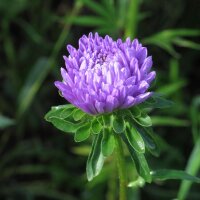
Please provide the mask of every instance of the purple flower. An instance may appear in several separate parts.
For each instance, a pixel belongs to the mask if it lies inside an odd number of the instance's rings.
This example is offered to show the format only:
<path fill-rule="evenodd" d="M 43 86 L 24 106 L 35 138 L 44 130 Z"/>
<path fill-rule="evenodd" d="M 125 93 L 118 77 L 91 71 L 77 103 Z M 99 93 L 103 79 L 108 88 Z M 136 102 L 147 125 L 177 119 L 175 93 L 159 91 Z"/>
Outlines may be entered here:
<path fill-rule="evenodd" d="M 128 37 L 124 43 L 121 39 L 114 41 L 111 37 L 107 36 L 104 38 L 100 37 L 97 33 L 93 34 L 91 32 L 88 36 L 84 35 L 79 39 L 79 48 L 77 49 L 67 44 L 67 49 L 70 55 L 68 57 L 64 56 L 66 69 L 61 68 L 61 72 L 63 80 L 62 82 L 58 81 L 55 82 L 56 87 L 60 90 L 65 99 L 77 107 L 90 114 L 95 115 L 102 113 L 111 112 L 117 109 L 124 109 L 138 104 L 144 101 L 151 96 L 151 92 L 147 92 L 151 82 L 155 78 L 156 74 L 154 71 L 150 72 L 152 65 L 152 57 L 147 55 L 147 49 L 140 44 L 136 38 L 132 41 Z"/>

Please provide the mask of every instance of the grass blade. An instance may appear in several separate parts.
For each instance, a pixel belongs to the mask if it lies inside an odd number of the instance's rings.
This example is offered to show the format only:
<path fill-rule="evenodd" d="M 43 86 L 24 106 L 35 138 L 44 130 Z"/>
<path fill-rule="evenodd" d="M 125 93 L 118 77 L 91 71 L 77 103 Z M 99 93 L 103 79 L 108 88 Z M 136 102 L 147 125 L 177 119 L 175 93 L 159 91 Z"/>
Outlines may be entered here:
<path fill-rule="evenodd" d="M 171 179 L 186 180 L 195 182 L 200 183 L 200 178 L 196 177 L 193 176 L 184 171 L 178 170 L 173 170 L 163 169 L 161 170 L 151 171 L 152 179 L 155 180 L 159 180 L 163 181 Z"/>
<path fill-rule="evenodd" d="M 20 93 L 18 97 L 18 105 L 17 116 L 20 117 L 27 109 L 31 103 L 36 93 L 39 89 L 42 82 L 47 75 L 49 71 L 50 67 L 50 64 L 49 64 L 47 59 L 45 58 L 40 58 L 33 67 L 28 76 L 23 87 L 22 88 Z"/>

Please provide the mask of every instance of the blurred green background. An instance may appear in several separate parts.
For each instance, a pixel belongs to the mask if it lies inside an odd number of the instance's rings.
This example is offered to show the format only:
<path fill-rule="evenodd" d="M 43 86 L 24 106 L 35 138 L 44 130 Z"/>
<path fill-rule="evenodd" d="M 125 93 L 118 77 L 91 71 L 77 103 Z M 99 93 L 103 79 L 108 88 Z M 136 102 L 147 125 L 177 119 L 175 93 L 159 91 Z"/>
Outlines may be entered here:
<path fill-rule="evenodd" d="M 111 159 L 107 161 L 102 173 L 91 182 L 87 182 L 85 174 L 86 159 L 90 148 L 90 142 L 79 144 L 74 143 L 72 135 L 61 133 L 44 120 L 44 115 L 53 105 L 66 104 L 65 100 L 59 97 L 58 92 L 53 83 L 56 79 L 61 79 L 60 72 L 60 67 L 64 65 L 62 55 L 67 54 L 66 44 L 71 44 L 77 47 L 78 39 L 84 34 L 97 31 L 103 36 L 108 34 L 114 38 L 137 37 L 149 50 L 149 54 L 153 56 L 154 68 L 157 72 L 157 80 L 152 89 L 162 94 L 167 98 L 174 101 L 175 105 L 171 108 L 160 111 L 152 111 L 151 115 L 153 120 L 154 129 L 157 134 L 160 143 L 161 153 L 160 157 L 154 158 L 147 154 L 148 161 L 152 169 L 170 168 L 187 170 L 191 174 L 198 176 L 200 171 L 200 132 L 199 128 L 200 120 L 199 108 L 200 102 L 200 18 L 200 0 L 101 0 L 97 1 L 91 0 L 78 0 L 74 1 L 64 0 L 36 0 L 32 1 L 24 0 L 0 0 L 0 82 L 0 200 L 7 200 L 58 200 L 62 199 L 69 200 L 113 200 L 117 199 L 118 188 L 117 183 L 115 162 Z M 188 182 L 170 181 L 143 185 L 138 179 L 128 191 L 130 200 L 150 200 L 181 199 L 196 200 L 200 199 L 200 185 Z M 127 175 L 132 176 L 132 165 L 127 157 Z"/>

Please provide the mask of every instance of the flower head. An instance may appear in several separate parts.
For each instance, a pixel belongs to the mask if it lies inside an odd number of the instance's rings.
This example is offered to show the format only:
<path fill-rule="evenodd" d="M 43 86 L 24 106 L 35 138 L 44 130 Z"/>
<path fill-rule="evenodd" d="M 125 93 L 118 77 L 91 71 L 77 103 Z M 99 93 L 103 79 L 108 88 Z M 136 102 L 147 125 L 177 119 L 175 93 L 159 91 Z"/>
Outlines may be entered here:
<path fill-rule="evenodd" d="M 78 50 L 70 45 L 67 45 L 67 49 L 69 53 L 68 57 L 64 56 L 66 69 L 61 68 L 61 72 L 63 80 L 62 82 L 58 81 L 55 82 L 56 87 L 61 91 L 63 97 L 68 101 L 77 107 L 90 114 L 95 115 L 102 113 L 111 112 L 117 109 L 129 108 L 144 101 L 151 96 L 151 92 L 147 92 L 150 85 L 156 74 L 154 71 L 150 71 L 152 66 L 152 57 L 147 55 L 147 49 L 140 44 L 136 38 L 132 41 L 128 37 L 124 43 L 121 39 L 114 41 L 111 37 L 107 36 L 104 38 L 100 37 L 97 33 L 93 34 L 91 32 L 88 36 L 84 35 L 79 39 L 79 45 Z"/>

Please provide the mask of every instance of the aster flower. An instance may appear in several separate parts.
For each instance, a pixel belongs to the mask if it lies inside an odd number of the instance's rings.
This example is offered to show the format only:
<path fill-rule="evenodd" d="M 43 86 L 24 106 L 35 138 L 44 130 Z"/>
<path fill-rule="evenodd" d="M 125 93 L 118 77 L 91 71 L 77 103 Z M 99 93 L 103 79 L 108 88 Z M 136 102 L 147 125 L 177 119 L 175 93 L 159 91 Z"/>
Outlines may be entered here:
<path fill-rule="evenodd" d="M 89 114 L 96 115 L 103 113 L 112 113 L 114 110 L 128 108 L 134 106 L 143 102 L 153 94 L 147 90 L 154 79 L 156 75 L 155 71 L 150 71 L 152 66 L 152 57 L 147 55 L 147 49 L 141 45 L 136 38 L 132 41 L 128 37 L 124 43 L 121 39 L 114 41 L 111 37 L 107 36 L 104 38 L 100 37 L 97 32 L 94 34 L 90 33 L 87 38 L 86 34 L 80 38 L 78 50 L 77 49 L 68 44 L 67 49 L 69 53 L 68 57 L 64 56 L 65 64 L 66 68 L 61 68 L 61 72 L 63 80 L 62 82 L 58 81 L 55 82 L 56 87 L 59 89 L 63 97 L 72 104 Z"/>
<path fill-rule="evenodd" d="M 45 115 L 45 119 L 50 122 L 61 131 L 74 133 L 74 138 L 76 142 L 81 142 L 87 139 L 91 134 L 93 137 L 92 147 L 87 161 L 86 168 L 87 178 L 90 181 L 99 174 L 103 166 L 105 159 L 112 154 L 115 149 L 116 153 L 120 184 L 119 191 L 119 196 L 120 200 L 125 200 L 127 183 L 125 159 L 124 160 L 123 148 L 126 147 L 129 152 L 135 167 L 140 181 L 149 183 L 153 180 L 159 180 L 171 178 L 184 178 L 195 181 L 200 182 L 200 179 L 190 176 L 182 171 L 172 170 L 163 170 L 151 171 L 145 157 L 145 151 L 148 150 L 152 155 L 159 156 L 159 150 L 156 137 L 153 132 L 151 119 L 144 108 L 164 108 L 172 106 L 172 102 L 164 99 L 159 95 L 148 90 L 152 81 L 155 79 L 156 73 L 151 71 L 152 63 L 152 57 L 147 55 L 147 49 L 140 44 L 137 39 L 131 41 L 128 37 L 124 43 L 121 39 L 114 41 L 110 36 L 100 37 L 96 32 L 93 36 L 92 32 L 87 36 L 82 36 L 79 41 L 79 47 L 76 49 L 70 45 L 66 46 L 69 52 L 69 57 L 64 56 L 65 64 L 66 68 L 61 68 L 61 72 L 63 81 L 56 81 L 55 84 L 65 99 L 71 103 L 64 105 L 52 107 L 50 111 Z M 136 184 L 134 180 L 129 186 Z M 136 106 L 141 103 L 142 105 Z"/>
<path fill-rule="evenodd" d="M 121 39 L 114 41 L 110 36 L 100 37 L 97 32 L 93 35 L 91 32 L 88 36 L 82 36 L 79 41 L 79 47 L 76 49 L 70 45 L 66 46 L 69 52 L 69 57 L 64 56 L 65 64 L 66 68 L 61 68 L 62 82 L 56 80 L 55 84 L 63 96 L 70 104 L 52 107 L 52 109 L 46 114 L 45 119 L 50 122 L 61 131 L 74 133 L 74 141 L 81 142 L 87 139 L 90 135 L 94 136 L 92 147 L 86 166 L 87 177 L 89 181 L 99 174 L 103 166 L 105 158 L 111 155 L 116 147 L 119 156 L 122 156 L 123 152 L 121 141 L 123 141 L 127 147 L 134 162 L 135 162 L 138 173 L 146 182 L 151 182 L 150 170 L 144 155 L 146 147 L 152 154 L 157 155 L 157 146 L 152 135 L 152 129 L 148 129 L 152 124 L 151 119 L 146 112 L 142 110 L 136 105 L 142 103 L 143 107 L 152 107 L 150 108 L 163 107 L 167 102 L 163 102 L 162 98 L 148 91 L 151 83 L 155 78 L 156 73 L 151 71 L 152 63 L 152 57 L 147 55 L 147 49 L 140 44 L 137 39 L 132 41 L 128 37 L 124 43 Z M 125 169 L 120 169 L 121 173 L 125 173 Z M 119 161 L 124 159 L 119 157 Z M 147 102 L 150 97 L 151 101 Z M 142 163 L 142 168 L 139 163 Z"/>

